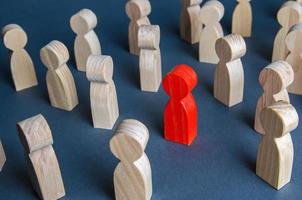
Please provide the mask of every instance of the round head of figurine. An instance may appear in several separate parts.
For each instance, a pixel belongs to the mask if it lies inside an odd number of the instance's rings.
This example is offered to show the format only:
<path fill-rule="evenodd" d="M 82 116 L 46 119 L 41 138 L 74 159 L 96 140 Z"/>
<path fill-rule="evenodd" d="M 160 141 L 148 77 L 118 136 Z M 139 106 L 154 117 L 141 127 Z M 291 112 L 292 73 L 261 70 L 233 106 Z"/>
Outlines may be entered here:
<path fill-rule="evenodd" d="M 281 26 L 286 26 L 290 27 L 300 22 L 301 21 L 302 13 L 302 9 L 301 4 L 295 1 L 286 1 L 282 6 L 278 12 L 277 17 L 277 19 L 278 21 Z"/>
<path fill-rule="evenodd" d="M 154 49 L 159 48 L 160 38 L 160 30 L 159 26 L 155 25 L 142 25 L 139 27 L 138 36 L 138 44 L 139 48 Z"/>
<path fill-rule="evenodd" d="M 219 22 L 222 18 L 224 14 L 224 8 L 223 4 L 216 0 L 210 0 L 209 2 L 208 0 L 200 10 L 200 12 L 199 17 L 201 22 L 206 25 L 210 24 L 214 24 Z"/>
<path fill-rule="evenodd" d="M 87 64 L 86 75 L 88 80 L 92 82 L 108 82 L 112 80 L 113 72 L 113 61 L 111 57 L 112 56 L 96 55 L 91 55 L 88 57 Z"/>
<path fill-rule="evenodd" d="M 151 12 L 151 5 L 149 1 L 150 0 L 130 0 L 132 1 L 128 1 L 126 5 L 126 12 L 128 16 L 131 20 L 137 20 L 144 17 L 148 16 Z"/>
<path fill-rule="evenodd" d="M 97 23 L 97 18 L 96 16 L 91 10 L 87 9 L 83 9 L 71 17 L 70 21 L 70 25 L 73 31 L 77 34 L 83 35 L 87 33 L 96 27 Z"/>
<path fill-rule="evenodd" d="M 287 47 L 290 51 L 298 51 L 302 52 L 302 48 L 301 45 L 297 45 L 297 41 L 302 39 L 302 24 L 297 24 L 293 26 L 292 26 L 287 35 L 285 40 Z"/>
<path fill-rule="evenodd" d="M 4 44 L 6 47 L 12 51 L 23 49 L 27 43 L 28 40 L 27 35 L 23 29 L 18 25 L 14 24 L 10 24 L 10 25 L 5 26 L 2 31 L 2 33 Z"/>

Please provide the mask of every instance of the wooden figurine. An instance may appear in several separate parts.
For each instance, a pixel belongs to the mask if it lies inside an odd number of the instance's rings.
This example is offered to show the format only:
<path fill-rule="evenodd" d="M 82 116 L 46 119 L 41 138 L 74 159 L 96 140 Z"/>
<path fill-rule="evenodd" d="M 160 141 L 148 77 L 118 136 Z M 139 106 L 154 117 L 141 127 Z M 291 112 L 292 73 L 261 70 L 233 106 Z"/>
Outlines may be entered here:
<path fill-rule="evenodd" d="M 219 22 L 222 18 L 224 14 L 224 8 L 223 4 L 216 0 L 211 0 L 206 2 L 200 11 L 200 20 L 203 25 L 204 23 L 204 27 L 202 30 L 200 35 L 199 48 L 199 61 L 202 62 L 208 63 L 217 64 L 219 60 L 215 51 L 215 44 L 216 40 L 224 36 L 223 30 L 220 23 Z"/>
<path fill-rule="evenodd" d="M 97 55 L 101 54 L 101 46 L 98 37 L 94 31 L 93 29 L 97 26 L 97 18 L 96 16 L 91 10 L 87 9 L 83 9 L 71 17 L 70 21 L 70 25 L 72 29 L 77 35 L 77 36 L 74 43 L 74 50 L 77 67 L 78 70 L 82 71 L 86 71 L 86 65 L 88 57 L 92 54 Z"/>
<path fill-rule="evenodd" d="M 232 34 L 217 40 L 216 45 L 216 50 L 217 54 L 220 59 L 215 71 L 214 84 L 214 94 L 215 98 L 227 106 L 231 107 L 243 101 L 244 85 L 244 72 L 242 64 L 241 59 L 246 53 L 246 45 L 244 40 L 241 35 L 236 34 Z"/>
<path fill-rule="evenodd" d="M 294 73 L 291 66 L 287 62 L 283 61 L 278 61 L 269 65 L 262 70 L 259 77 L 259 82 L 263 89 L 264 93 L 259 99 L 257 105 L 255 117 L 254 129 L 259 133 L 263 134 L 265 133 L 261 123 L 260 116 L 261 111 L 265 108 L 279 101 L 284 101 L 290 103 L 289 94 L 288 96 L 287 87 L 294 81 Z"/>
<path fill-rule="evenodd" d="M 233 13 L 232 24 L 232 33 L 237 34 L 239 34 L 244 37 L 250 37 L 252 32 L 252 11 L 250 3 L 251 0 L 237 0 L 238 3 Z"/>
<path fill-rule="evenodd" d="M 129 52 L 135 55 L 139 55 L 138 38 L 138 31 L 140 26 L 143 25 L 151 25 L 150 20 L 149 22 L 148 16 L 151 12 L 151 6 L 149 0 L 131 0 L 127 2 L 126 7 L 126 12 L 131 21 L 129 25 L 128 31 L 129 45 Z"/>
<path fill-rule="evenodd" d="M 191 92 L 197 84 L 198 80 L 197 74 L 195 72 L 191 67 L 182 64 L 175 67 L 171 72 L 167 74 L 163 81 L 163 87 L 166 92 L 170 97 L 170 99 L 166 106 L 164 113 L 164 133 L 165 139 L 171 141 L 185 145 L 189 145 L 193 142 L 197 135 L 197 108 L 195 100 Z"/>
<path fill-rule="evenodd" d="M 46 80 L 50 101 L 52 106 L 58 108 L 70 111 L 78 104 L 78 100 L 76 88 L 75 84 L 74 79 L 66 63 L 69 59 L 69 54 L 68 50 L 64 44 L 58 41 L 52 41 L 43 48 L 41 49 L 40 54 L 41 59 L 43 63 L 48 69 Z"/>
<path fill-rule="evenodd" d="M 273 62 L 280 60 L 285 60 L 289 52 L 289 51 L 286 46 L 285 40 L 288 33 L 288 32 L 292 26 L 301 22 L 302 18 L 302 9 L 301 5 L 297 2 L 291 1 L 286 1 L 282 6 L 278 12 L 277 17 L 278 21 L 281 26 L 281 28 L 277 34 L 275 38 L 273 50 L 272 61 Z"/>
<path fill-rule="evenodd" d="M 16 91 L 20 91 L 34 86 L 38 85 L 34 65 L 30 56 L 25 49 L 24 49 L 26 45 L 28 40 L 27 35 L 23 29 L 19 25 L 13 24 L 9 24 L 3 28 L 2 33 L 4 45 L 10 50 L 11 55 L 10 60 L 10 64 L 12 76 L 16 90 Z"/>
<path fill-rule="evenodd" d="M 202 0 L 181 0 L 182 4 L 182 7 L 180 19 L 180 30 L 181 38 L 188 42 L 189 43 L 194 44 L 199 42 L 200 36 L 200 32 L 202 28 L 202 25 L 199 20 L 200 10 L 200 5 L 202 2 Z"/>
<path fill-rule="evenodd" d="M 145 125 L 140 122 L 136 120 L 131 119 L 127 119 L 122 121 L 122 122 L 118 127 L 115 134 L 110 141 L 110 148 L 115 157 L 119 159 L 120 161 L 114 172 L 114 178 L 115 200 L 150 200 L 152 195 L 152 176 L 150 163 L 148 158 L 144 152 L 148 142 L 149 138 L 149 132 Z"/>
<path fill-rule="evenodd" d="M 141 90 L 151 92 L 157 92 L 160 86 L 162 78 L 161 59 L 161 53 L 159 48 L 160 38 L 160 30 L 159 26 L 146 25 L 142 25 L 139 29 L 138 36 L 138 43 L 140 50 L 139 62 L 140 68 L 140 76 Z"/>
<path fill-rule="evenodd" d="M 302 58 L 302 48 L 300 44 L 302 41 L 302 23 L 293 26 L 290 30 L 286 38 L 286 45 L 290 52 L 286 59 L 287 62 L 291 65 L 294 72 L 294 80 L 292 84 L 288 87 L 288 92 L 295 94 L 299 94 L 302 95 L 302 64 L 301 66 Z"/>
<path fill-rule="evenodd" d="M 6 161 L 6 156 L 5 155 L 4 148 L 3 148 L 1 140 L 0 141 L 0 172 L 1 172 L 4 165 Z"/>
<path fill-rule="evenodd" d="M 94 127 L 97 128 L 112 129 L 119 115 L 118 103 L 115 85 L 112 79 L 113 75 L 113 62 L 111 56 L 94 55 L 90 55 L 87 62 L 87 73 L 86 71 L 87 79 L 91 82 L 90 87 L 90 94 L 91 108 L 93 123 Z"/>
<path fill-rule="evenodd" d="M 43 116 L 40 114 L 20 122 L 16 125 L 19 133 L 20 140 L 24 148 L 28 165 L 28 169 L 34 189 L 42 200 L 53 200 L 58 199 L 65 196 L 65 191 L 60 169 L 58 161 L 52 145 L 53 141 L 52 134 L 47 122 Z"/>
<path fill-rule="evenodd" d="M 256 174 L 273 187 L 278 190 L 282 188 L 285 185 L 290 182 L 292 170 L 294 152 L 293 145 L 290 133 L 292 131 L 298 126 L 298 115 L 294 107 L 286 102 L 279 102 L 265 108 L 261 113 L 261 120 L 265 133 L 260 143 L 258 150 L 257 162 L 256 167 Z"/>

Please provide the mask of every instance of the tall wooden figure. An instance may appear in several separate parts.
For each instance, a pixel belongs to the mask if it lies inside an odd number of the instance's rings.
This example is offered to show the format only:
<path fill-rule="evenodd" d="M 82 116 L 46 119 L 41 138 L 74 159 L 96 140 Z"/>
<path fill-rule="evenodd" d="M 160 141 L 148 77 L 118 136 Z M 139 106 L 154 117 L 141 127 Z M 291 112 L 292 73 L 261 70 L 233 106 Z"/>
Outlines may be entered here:
<path fill-rule="evenodd" d="M 101 53 L 101 46 L 98 37 L 94 31 L 93 29 L 97 26 L 97 19 L 96 15 L 90 10 L 88 9 L 83 9 L 71 17 L 70 22 L 71 27 L 73 31 L 77 34 L 74 44 L 74 50 L 77 67 L 78 70 L 82 71 L 86 71 L 86 63 L 88 58 L 91 54 L 96 55 L 102 54 Z"/>
<path fill-rule="evenodd" d="M 149 0 L 129 0 L 126 5 L 126 12 L 131 21 L 129 25 L 128 31 L 129 47 L 129 52 L 135 55 L 139 55 L 138 38 L 138 31 L 140 26 L 143 25 L 151 25 L 150 20 L 149 22 L 148 16 L 151 12 L 151 6 Z"/>
<path fill-rule="evenodd" d="M 0 141 L 0 172 L 1 172 L 4 165 L 6 161 L 6 156 L 5 155 L 4 148 L 3 148 L 1 140 Z"/>
<path fill-rule="evenodd" d="M 54 107 L 62 109 L 69 111 L 73 109 L 78 103 L 77 93 L 75 84 L 74 79 L 66 63 L 69 59 L 69 54 L 68 50 L 64 44 L 58 41 L 53 41 L 40 50 L 40 56 L 43 63 L 48 69 L 46 79 L 49 96 L 51 104 Z"/>
<path fill-rule="evenodd" d="M 263 109 L 279 101 L 284 101 L 290 103 L 289 94 L 288 96 L 287 87 L 294 81 L 294 73 L 291 66 L 287 62 L 283 61 L 278 61 L 271 64 L 264 68 L 261 72 L 259 78 L 259 82 L 263 89 L 264 93 L 259 99 L 257 105 L 255 117 L 254 129 L 259 133 L 263 134 L 265 133 L 261 123 L 260 114 Z"/>
<path fill-rule="evenodd" d="M 16 125 L 19 133 L 20 140 L 24 147 L 29 172 L 34 189 L 42 200 L 53 200 L 58 199 L 65 196 L 65 191 L 60 169 L 57 158 L 52 145 L 53 141 L 52 134 L 47 122 L 43 116 L 40 114 L 20 122 Z"/>
<path fill-rule="evenodd" d="M 189 145 L 193 142 L 197 135 L 197 108 L 195 100 L 191 93 L 194 88 L 197 84 L 198 79 L 196 74 L 194 70 L 190 67 L 186 65 L 178 65 L 164 78 L 163 83 L 163 87 L 166 92 L 170 97 L 170 99 L 166 106 L 164 113 L 164 133 L 165 139 L 178 143 L 186 145 Z"/>
<path fill-rule="evenodd" d="M 256 167 L 256 174 L 260 177 L 265 181 L 278 190 L 282 188 L 285 185 L 290 182 L 292 171 L 294 151 L 293 146 L 292 139 L 290 133 L 292 131 L 298 126 L 298 115 L 294 107 L 286 102 L 278 102 L 264 109 L 261 113 L 261 117 L 262 125 L 265 131 L 265 134 L 260 143 L 258 150 L 257 162 Z"/>
<path fill-rule="evenodd" d="M 243 101 L 244 85 L 244 72 L 242 64 L 241 59 L 246 53 L 246 45 L 244 40 L 241 35 L 232 34 L 217 40 L 216 45 L 216 50 L 217 54 L 220 59 L 215 71 L 214 84 L 214 97 L 221 102 L 227 106 L 231 107 Z"/>
<path fill-rule="evenodd" d="M 37 85 L 38 84 L 34 67 L 34 65 L 30 56 L 25 49 L 24 49 L 26 45 L 28 40 L 27 36 L 25 32 L 19 25 L 13 24 L 9 24 L 3 28 L 2 33 L 4 44 L 11 52 L 10 63 L 11 70 L 12 76 L 16 90 L 16 91 L 20 91 Z"/>
<path fill-rule="evenodd" d="M 162 77 L 161 54 L 159 47 L 160 39 L 160 30 L 159 26 L 146 25 L 142 25 L 139 29 L 138 36 L 138 43 L 140 50 L 139 62 L 140 68 L 140 76 L 141 90 L 151 92 L 157 92 L 161 83 Z"/>
<path fill-rule="evenodd" d="M 91 108 L 93 123 L 94 127 L 97 128 L 112 129 L 119 115 L 118 103 L 115 85 L 112 79 L 113 75 L 113 62 L 111 56 L 94 55 L 90 55 L 88 59 L 87 64 L 87 73 L 86 71 L 87 79 L 91 82 L 90 87 L 90 94 Z"/>
<path fill-rule="evenodd" d="M 182 2 L 182 6 L 180 20 L 180 30 L 181 38 L 188 42 L 189 43 L 194 44 L 199 42 L 200 36 L 200 32 L 202 28 L 202 23 L 200 23 L 199 18 L 200 9 L 200 5 L 202 2 L 202 0 L 181 0 Z"/>
<path fill-rule="evenodd" d="M 223 30 L 219 21 L 221 20 L 224 14 L 224 6 L 219 1 L 215 0 L 211 0 L 206 2 L 200 11 L 200 23 L 204 24 L 204 28 L 202 30 L 200 35 L 199 48 L 199 61 L 202 62 L 208 63 L 217 64 L 219 60 L 215 51 L 215 44 L 216 40 L 224 36 Z"/>
<path fill-rule="evenodd" d="M 291 1 L 286 1 L 282 6 L 278 12 L 277 17 L 278 21 L 281 26 L 281 28 L 275 37 L 273 50 L 272 61 L 273 62 L 280 60 L 285 60 L 289 52 L 289 51 L 286 46 L 285 40 L 288 33 L 288 32 L 292 26 L 301 22 L 302 18 L 302 9 L 301 5 L 297 2 Z"/>
<path fill-rule="evenodd" d="M 246 37 L 250 37 L 252 32 L 252 11 L 250 3 L 251 0 L 237 0 L 238 4 L 235 8 L 234 13 L 233 11 L 232 26 L 232 33 L 242 35 L 240 36 Z"/>
<path fill-rule="evenodd" d="M 118 200 L 150 200 L 152 195 L 152 176 L 150 163 L 148 158 L 144 152 L 148 142 L 149 138 L 149 132 L 145 125 L 136 120 L 128 119 L 123 121 L 118 127 L 115 134 L 110 141 L 110 148 L 115 157 L 121 161 L 116 168 L 114 172 L 114 177 L 115 199 Z"/>

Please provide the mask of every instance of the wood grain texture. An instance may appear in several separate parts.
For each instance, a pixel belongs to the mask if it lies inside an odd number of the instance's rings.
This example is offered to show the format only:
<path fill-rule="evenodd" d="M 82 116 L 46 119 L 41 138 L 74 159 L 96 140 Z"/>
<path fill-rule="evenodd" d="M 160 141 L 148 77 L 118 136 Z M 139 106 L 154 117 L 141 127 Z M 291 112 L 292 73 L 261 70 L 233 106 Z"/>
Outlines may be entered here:
<path fill-rule="evenodd" d="M 293 160 L 294 152 L 293 145 L 290 133 L 292 131 L 298 126 L 298 115 L 294 107 L 286 102 L 279 102 L 265 108 L 261 113 L 261 117 L 262 125 L 265 131 L 265 134 L 262 139 L 259 146 L 257 159 L 256 174 L 273 187 L 278 190 L 282 188 L 285 185 L 290 182 L 292 171 Z"/>
<path fill-rule="evenodd" d="M 20 140 L 24 147 L 29 172 L 34 189 L 42 200 L 53 200 L 58 199 L 65 196 L 65 191 L 61 173 L 57 159 L 54 150 L 52 146 L 53 142 L 52 134 L 47 122 L 43 116 L 40 114 L 20 122 L 16 125 L 19 133 Z"/>
<path fill-rule="evenodd" d="M 65 110 L 70 111 L 78 104 L 78 98 L 75 84 L 74 79 L 66 63 L 69 59 L 69 54 L 68 50 L 64 44 L 58 41 L 52 41 L 40 50 L 40 56 L 43 63 L 48 69 L 46 79 L 49 97 L 52 106 L 58 108 Z"/>
<path fill-rule="evenodd" d="M 140 26 L 143 25 L 151 25 L 150 20 L 149 22 L 148 16 L 151 12 L 151 5 L 149 1 L 150 0 L 129 0 L 126 5 L 126 12 L 131 21 L 128 28 L 129 52 L 135 55 L 139 55 L 140 51 L 138 45 L 138 31 Z"/>
<path fill-rule="evenodd" d="M 160 39 L 160 30 L 159 26 L 155 25 L 143 25 L 139 27 L 138 39 L 138 43 L 140 50 L 139 62 L 140 70 L 140 82 L 142 91 L 153 92 L 157 92 L 160 86 L 162 78 L 161 53 L 159 47 Z"/>
<path fill-rule="evenodd" d="M 0 172 L 1 172 L 6 161 L 5 151 L 4 150 L 1 140 L 0 141 Z"/>
<path fill-rule="evenodd" d="M 294 73 L 291 66 L 287 62 L 283 61 L 278 61 L 273 63 L 272 63 L 266 67 L 262 70 L 259 76 L 259 82 L 263 89 L 264 93 L 259 99 L 257 103 L 255 118 L 254 129 L 259 133 L 263 134 L 265 133 L 261 123 L 260 114 L 263 109 L 279 101 L 284 101 L 290 103 L 289 94 L 288 96 L 287 87 L 294 81 Z"/>
<path fill-rule="evenodd" d="M 213 0 L 211 0 L 206 2 L 203 6 L 200 11 L 200 20 L 203 25 L 204 23 L 204 27 L 202 30 L 200 34 L 199 47 L 199 61 L 202 62 L 208 63 L 217 64 L 219 60 L 217 55 L 215 51 L 215 43 L 217 39 L 221 38 L 224 34 L 220 22 L 224 14 L 224 6 L 219 1 Z"/>
<path fill-rule="evenodd" d="M 90 94 L 91 110 L 92 114 L 93 124 L 95 128 L 112 129 L 115 123 L 118 118 L 119 114 L 118 102 L 117 97 L 115 85 L 112 79 L 113 75 L 113 62 L 111 56 L 94 55 L 90 55 L 88 59 L 87 64 L 87 73 L 86 71 L 87 78 L 90 82 Z"/>
<path fill-rule="evenodd" d="M 216 45 L 216 50 L 217 54 L 220 59 L 215 71 L 214 84 L 214 97 L 219 101 L 226 105 L 226 106 L 231 107 L 237 104 L 242 102 L 243 98 L 244 88 L 244 72 L 242 64 L 241 59 L 246 53 L 246 45 L 244 40 L 241 35 L 236 34 L 232 34 L 217 40 Z"/>
<path fill-rule="evenodd" d="M 71 17 L 70 21 L 70 25 L 72 29 L 77 35 L 74 44 L 74 50 L 77 68 L 80 71 L 86 71 L 86 65 L 88 57 L 92 54 L 97 55 L 101 54 L 101 46 L 98 38 L 96 34 L 93 29 L 97 26 L 97 19 L 96 15 L 90 10 L 88 9 L 83 9 L 81 10 Z"/>
<path fill-rule="evenodd" d="M 288 32 L 292 26 L 301 22 L 302 18 L 302 8 L 300 4 L 294 1 L 286 1 L 282 6 L 278 12 L 277 17 L 278 21 L 281 26 L 281 27 L 275 38 L 274 43 L 272 59 L 272 63 L 273 62 L 280 60 L 285 60 L 289 52 L 289 51 L 286 46 L 285 40 L 288 33 Z"/>
<path fill-rule="evenodd" d="M 28 40 L 27 35 L 23 29 L 19 25 L 15 24 L 9 24 L 2 29 L 2 35 L 4 44 L 10 51 L 10 65 L 12 76 L 16 91 L 20 91 L 34 86 L 39 85 L 37 80 L 33 62 L 30 56 L 25 49 L 24 49 L 26 45 Z"/>
<path fill-rule="evenodd" d="M 234 10 L 232 20 L 232 33 L 242 35 L 240 36 L 246 37 L 250 37 L 252 33 L 252 23 L 253 19 L 252 14 L 252 9 L 250 3 L 251 0 L 237 0 L 238 3 Z"/>
<path fill-rule="evenodd" d="M 148 158 L 144 152 L 149 138 L 149 132 L 145 125 L 140 122 L 136 120 L 130 119 L 126 119 L 119 125 L 114 135 L 110 141 L 110 148 L 115 157 L 121 161 L 116 168 L 114 172 L 114 182 L 115 196 L 116 200 L 150 200 L 152 195 L 152 176 L 150 163 Z"/>
<path fill-rule="evenodd" d="M 191 44 L 194 44 L 199 42 L 200 37 L 200 33 L 202 29 L 203 26 L 199 19 L 200 11 L 200 5 L 202 2 L 202 0 L 181 0 L 182 4 L 182 6 L 180 18 L 180 32 L 181 38 Z"/>

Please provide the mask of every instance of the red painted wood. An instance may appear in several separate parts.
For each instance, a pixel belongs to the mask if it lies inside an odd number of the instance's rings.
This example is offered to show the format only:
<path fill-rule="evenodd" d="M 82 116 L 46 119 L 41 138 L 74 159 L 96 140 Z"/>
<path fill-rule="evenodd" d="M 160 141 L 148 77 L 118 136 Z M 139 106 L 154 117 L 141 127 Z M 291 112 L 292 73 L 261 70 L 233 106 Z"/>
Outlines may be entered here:
<path fill-rule="evenodd" d="M 164 131 L 165 139 L 181 144 L 190 145 L 197 136 L 197 108 L 195 100 L 191 93 L 194 88 L 197 84 L 198 79 L 196 74 L 194 70 L 190 67 L 186 65 L 182 64 L 175 67 L 171 72 L 167 74 L 163 81 L 163 87 L 166 92 L 170 97 L 170 99 L 166 106 L 164 114 Z"/>

